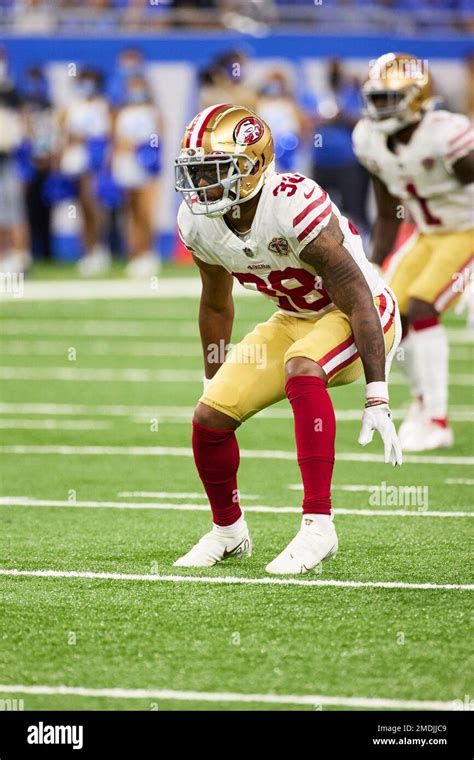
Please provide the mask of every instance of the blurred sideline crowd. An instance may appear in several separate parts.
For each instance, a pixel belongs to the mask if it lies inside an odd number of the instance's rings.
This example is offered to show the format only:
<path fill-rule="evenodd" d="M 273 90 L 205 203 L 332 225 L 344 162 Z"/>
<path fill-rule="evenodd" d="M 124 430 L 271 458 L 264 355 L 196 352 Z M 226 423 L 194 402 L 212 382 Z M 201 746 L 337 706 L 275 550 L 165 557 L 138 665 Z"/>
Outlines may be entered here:
<path fill-rule="evenodd" d="M 0 0 L 0 22 L 9 30 L 20 33 L 41 34 L 56 32 L 75 33 L 80 29 L 94 33 L 110 33 L 117 29 L 146 32 L 155 32 L 161 29 L 193 27 L 231 28 L 246 32 L 260 34 L 266 33 L 266 27 L 278 25 L 307 25 L 322 30 L 337 25 L 338 30 L 348 24 L 362 28 L 404 28 L 405 32 L 433 28 L 444 30 L 448 27 L 453 31 L 466 32 L 474 30 L 474 14 L 471 0 Z"/>
<path fill-rule="evenodd" d="M 125 249 L 129 259 L 127 271 L 131 277 L 149 277 L 157 271 L 159 261 L 155 251 L 155 221 L 161 163 L 161 117 L 158 105 L 152 98 L 141 53 L 133 48 L 122 51 L 111 79 L 105 82 L 100 71 L 88 66 L 74 73 L 72 90 L 67 107 L 57 108 L 52 105 L 47 80 L 40 66 L 27 69 L 21 88 L 10 79 L 6 50 L 0 50 L 0 268 L 4 271 L 24 271 L 31 263 L 32 251 L 40 258 L 51 258 L 51 214 L 58 208 L 65 217 L 63 221 L 75 223 L 81 231 L 79 270 L 83 276 L 93 276 L 106 271 L 111 265 L 111 250 Z M 73 238 L 68 236 L 66 245 L 73 246 Z"/>
<path fill-rule="evenodd" d="M 163 114 L 152 95 L 145 61 L 140 50 L 132 47 L 121 50 L 112 76 L 106 80 L 98 70 L 87 66 L 77 72 L 67 106 L 59 108 L 52 105 L 47 79 L 41 67 L 30 67 L 18 85 L 10 77 L 7 51 L 0 48 L 0 271 L 26 271 L 34 259 L 52 258 L 52 218 L 61 212 L 67 224 L 71 215 L 78 230 L 78 267 L 83 277 L 101 275 L 111 267 L 112 253 L 128 257 L 127 274 L 133 278 L 148 278 L 158 271 L 156 211 L 161 189 Z M 361 83 L 336 57 L 325 62 L 324 82 L 318 83 L 316 96 L 297 87 L 288 70 L 277 67 L 266 69 L 258 80 L 249 77 L 250 63 L 245 53 L 230 49 L 198 72 L 200 109 L 222 101 L 246 106 L 257 112 L 271 127 L 275 140 L 277 171 L 304 171 L 323 186 L 338 206 L 364 234 L 370 228 L 367 214 L 369 177 L 357 161 L 352 150 L 351 131 L 362 114 Z M 474 115 L 474 60 L 468 59 L 468 84 L 464 111 Z M 67 258 L 71 258 L 72 237 L 66 237 Z"/>

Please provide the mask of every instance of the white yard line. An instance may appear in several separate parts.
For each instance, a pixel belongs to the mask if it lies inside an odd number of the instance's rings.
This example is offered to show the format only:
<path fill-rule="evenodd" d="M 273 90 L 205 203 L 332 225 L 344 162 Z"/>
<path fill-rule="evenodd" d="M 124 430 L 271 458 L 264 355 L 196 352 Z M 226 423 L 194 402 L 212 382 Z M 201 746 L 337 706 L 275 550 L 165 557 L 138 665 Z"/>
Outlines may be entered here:
<path fill-rule="evenodd" d="M 306 705 L 314 707 L 321 706 L 342 706 L 347 707 L 453 711 L 461 709 L 460 700 L 443 701 L 435 700 L 408 700 L 388 698 L 316 695 L 292 695 L 224 692 L 183 691 L 166 689 L 97 688 L 57 685 L 42 685 L 0 684 L 0 694 L 8 693 L 38 695 L 49 695 L 123 699 L 154 699 L 219 703 L 246 703 Z"/>
<path fill-rule="evenodd" d="M 158 370 L 142 368 L 83 368 L 75 366 L 71 361 L 72 367 L 34 367 L 12 366 L 0 366 L 0 379 L 16 381 L 20 380 L 37 381 L 50 380 L 90 382 L 155 382 L 168 383 L 198 381 L 202 380 L 202 370 L 191 369 L 162 369 Z M 451 374 L 449 380 L 450 386 L 474 386 L 474 374 Z M 390 375 L 390 385 L 406 385 L 405 379 L 400 375 Z"/>
<path fill-rule="evenodd" d="M 333 484 L 330 489 L 347 492 L 366 492 L 370 493 L 375 492 L 380 492 L 380 489 L 386 486 L 386 484 L 383 485 L 379 484 L 368 485 L 364 484 L 351 484 L 335 485 Z M 409 491 L 421 487 L 414 485 L 401 485 L 397 486 L 391 486 L 392 488 L 396 488 L 402 490 Z M 454 484 L 454 483 L 463 484 L 467 484 L 474 483 L 474 481 L 465 481 L 461 479 L 447 479 L 443 482 Z M 299 483 L 288 485 L 288 489 L 294 491 L 303 491 L 304 489 L 303 485 Z"/>
<path fill-rule="evenodd" d="M 199 342 L 176 342 L 170 343 L 146 341 L 141 343 L 135 341 L 126 343 L 114 344 L 109 341 L 88 341 L 86 345 L 77 347 L 84 355 L 105 356 L 139 356 L 143 357 L 152 356 L 196 356 L 201 357 L 202 349 Z M 21 340 L 1 340 L 2 355 L 28 356 L 32 354 L 44 356 L 60 356 L 67 353 L 70 341 L 36 340 L 26 338 Z M 449 358 L 453 361 L 474 361 L 474 348 L 452 347 L 449 353 Z"/>
<path fill-rule="evenodd" d="M 180 412 L 176 414 L 164 412 L 155 413 L 154 417 L 163 423 L 184 424 L 189 424 L 191 418 L 194 410 L 192 408 L 187 415 Z M 336 419 L 338 423 L 352 422 L 356 422 L 360 423 L 362 415 L 361 409 L 347 410 L 339 410 L 335 410 Z M 277 409 L 272 412 L 272 410 L 262 410 L 257 416 L 267 419 L 284 419 L 293 420 L 293 415 L 291 409 Z M 449 410 L 449 418 L 451 422 L 466 423 L 470 423 L 474 422 L 474 408 L 469 411 L 463 411 Z M 391 409 L 392 419 L 401 420 L 405 418 L 406 414 L 406 409 Z M 149 422 L 149 415 L 140 414 L 132 415 L 132 421 L 139 424 L 143 424 L 143 422 Z"/>
<path fill-rule="evenodd" d="M 457 361 L 465 361 L 474 362 L 474 351 L 473 347 L 459 347 L 450 347 L 449 354 L 450 360 Z"/>
<path fill-rule="evenodd" d="M 42 337 L 47 335 L 58 336 L 67 336 L 72 342 L 75 337 L 88 336 L 114 338 L 122 341 L 124 337 L 153 338 L 160 336 L 178 339 L 182 337 L 192 337 L 199 342 L 199 330 L 197 320 L 174 320 L 168 317 L 161 321 L 154 315 L 151 319 L 142 321 L 125 319 L 117 320 L 109 319 L 87 320 L 69 318 L 62 320 L 38 319 L 2 319 L 2 336 L 33 336 L 38 335 Z"/>
<path fill-rule="evenodd" d="M 449 386 L 468 386 L 472 388 L 474 385 L 474 374 L 449 373 Z M 389 385 L 407 385 L 405 378 L 401 374 L 395 373 L 391 373 L 389 379 Z"/>
<path fill-rule="evenodd" d="M 334 485 L 334 483 L 331 487 L 332 490 L 338 490 L 350 492 L 370 492 L 375 489 L 379 489 L 381 486 L 373 485 L 354 484 L 340 485 Z M 289 490 L 300 491 L 304 490 L 303 484 L 299 483 L 294 484 L 289 484 L 288 487 Z"/>
<path fill-rule="evenodd" d="M 160 410 L 168 410 L 174 414 L 186 416 L 190 420 L 193 413 L 193 407 L 170 407 L 148 406 L 122 405 L 94 405 L 72 404 L 38 403 L 18 403 L 0 402 L 0 414 L 15 414 L 66 415 L 70 416 L 79 415 L 122 416 L 132 416 L 138 413 L 144 417 L 155 417 L 160 414 Z"/>
<path fill-rule="evenodd" d="M 472 329 L 468 328 L 446 328 L 448 339 L 450 344 L 465 345 L 471 345 L 474 341 L 474 335 Z"/>
<path fill-rule="evenodd" d="M 125 491 L 117 493 L 117 497 L 138 498 L 173 498 L 177 499 L 188 498 L 192 498 L 207 499 L 206 493 L 200 492 L 170 492 L 158 491 L 154 492 L 148 491 Z M 240 493 L 240 500 L 254 500 L 260 497 L 256 495 Z"/>
<path fill-rule="evenodd" d="M 30 570 L 23 570 L 0 568 L 0 575 L 6 576 L 80 579 L 149 582 L 182 583 L 195 583 L 227 585 L 266 585 L 316 587 L 363 588 L 403 589 L 418 590 L 474 590 L 474 584 L 446 584 L 367 581 L 315 580 L 303 580 L 291 578 L 275 578 L 271 577 L 253 578 L 226 576 L 193 576 L 146 574 L 94 572 L 86 571 Z"/>
<path fill-rule="evenodd" d="M 334 507 L 333 511 L 335 516 L 344 515 L 369 516 L 385 517 L 389 516 L 406 517 L 421 517 L 425 516 L 430 518 L 434 517 L 438 518 L 465 517 L 469 518 L 474 517 L 474 510 L 469 507 L 463 509 L 468 511 L 458 511 L 424 510 L 419 508 L 391 510 L 387 509 L 382 509 L 378 510 L 367 508 L 354 509 L 348 508 L 342 508 Z M 251 510 L 251 507 L 246 507 L 245 511 Z"/>
<path fill-rule="evenodd" d="M 24 429 L 47 430 L 107 430 L 111 428 L 111 423 L 106 421 L 90 420 L 72 420 L 50 419 L 38 419 L 34 420 L 22 419 L 0 419 L 0 429 Z"/>
<path fill-rule="evenodd" d="M 88 341 L 86 345 L 77 347 L 79 351 L 85 355 L 101 355 L 145 357 L 151 356 L 194 357 L 199 357 L 203 354 L 200 342 L 161 342 L 155 343 L 150 341 L 119 344 L 115 344 L 108 341 Z M 38 354 L 52 356 L 58 356 L 65 355 L 69 347 L 69 341 L 21 339 L 17 340 L 2 340 L 2 355 L 27 355 Z M 452 347 L 449 353 L 450 359 L 454 361 L 465 361 L 474 362 L 474 348 Z"/>
<path fill-rule="evenodd" d="M 95 320 L 84 320 L 79 316 L 65 320 L 25 318 L 24 319 L 6 318 L 2 320 L 2 336 L 26 336 L 50 334 L 55 337 L 59 335 L 76 336 L 84 335 L 95 336 L 108 336 L 120 339 L 127 336 L 139 337 L 166 335 L 171 338 L 190 337 L 198 338 L 199 333 L 197 318 L 183 319 L 172 319 L 168 314 L 163 316 L 158 313 L 153 313 L 153 317 L 147 320 L 119 319 L 107 318 Z M 447 328 L 447 333 L 450 344 L 468 346 L 474 343 L 474 338 L 472 330 L 460 328 Z M 239 294 L 247 295 L 252 292 L 242 289 Z M 249 325 L 252 321 L 251 315 L 248 320 Z"/>
<path fill-rule="evenodd" d="M 189 369 L 183 370 L 175 370 L 167 369 L 157 370 L 138 368 L 80 368 L 75 366 L 67 367 L 16 367 L 0 366 L 0 379 L 17 381 L 21 380 L 36 381 L 51 380 L 89 382 L 149 382 L 172 383 L 181 382 L 185 383 L 202 381 L 202 370 Z"/>
<path fill-rule="evenodd" d="M 124 491 L 116 493 L 119 498 L 173 498 L 177 499 L 190 498 L 207 499 L 207 494 L 200 492 L 170 492 L 158 491 L 154 492 L 148 491 Z"/>
<path fill-rule="evenodd" d="M 182 277 L 154 277 L 141 281 L 123 279 L 59 280 L 47 281 L 25 280 L 21 299 L 14 293 L 7 293 L 2 291 L 2 300 L 46 301 L 81 300 L 125 300 L 149 298 L 159 299 L 182 298 L 197 298 L 201 291 L 201 280 L 191 275 Z M 258 295 L 253 291 L 240 288 L 237 294 L 245 297 Z"/>
<path fill-rule="evenodd" d="M 178 342 L 170 343 L 149 341 L 145 342 L 116 343 L 93 341 L 89 341 L 84 345 L 75 346 L 79 356 L 85 356 L 96 355 L 145 357 L 154 356 L 189 357 L 202 357 L 202 348 L 199 342 Z M 22 355 L 29 356 L 33 355 L 66 356 L 70 346 L 70 341 L 61 342 L 44 340 L 16 340 L 12 341 L 2 340 L 1 345 L 3 355 Z"/>
<path fill-rule="evenodd" d="M 0 506 L 13 507 L 17 506 L 62 508 L 66 507 L 75 509 L 82 508 L 105 508 L 139 510 L 190 511 L 211 513 L 208 504 L 161 502 L 126 502 L 83 500 L 79 501 L 44 499 L 37 499 L 28 497 L 2 496 L 0 500 Z M 393 510 L 387 509 L 349 508 L 342 508 L 334 507 L 333 511 L 335 516 L 344 515 L 378 517 L 409 517 L 470 518 L 474 517 L 474 509 L 463 508 L 468 511 L 447 511 L 435 510 L 431 511 L 413 508 Z M 301 507 L 288 506 L 280 507 L 261 505 L 250 505 L 244 507 L 245 513 L 278 514 L 301 514 Z M 208 498 L 195 494 L 201 498 Z"/>
<path fill-rule="evenodd" d="M 28 402 L 22 403 L 8 402 L 0 403 L 0 414 L 74 415 L 124 416 L 142 422 L 151 418 L 174 421 L 181 420 L 187 422 L 191 420 L 194 410 L 193 406 L 149 406 L 127 405 L 93 405 L 40 403 Z M 273 407 L 261 411 L 256 417 L 277 420 L 284 419 L 293 420 L 292 410 L 288 407 Z M 474 409 L 468 406 L 450 406 L 450 419 L 459 422 L 474 422 Z M 354 409 L 336 409 L 336 417 L 339 422 L 354 421 L 361 422 L 362 408 Z M 406 413 L 406 408 L 392 409 L 392 417 L 396 419 L 403 419 Z"/>
<path fill-rule="evenodd" d="M 447 484 L 467 485 L 469 486 L 474 485 L 474 479 L 464 479 L 452 478 L 448 478 L 443 481 Z"/>
<path fill-rule="evenodd" d="M 100 456 L 104 455 L 119 456 L 156 456 L 192 457 L 193 453 L 191 448 L 182 447 L 138 446 L 87 446 L 51 445 L 2 445 L 0 449 L 0 453 L 20 455 L 45 454 L 73 456 L 82 455 Z M 470 466 L 474 464 L 474 457 L 464 456 L 448 456 L 407 454 L 403 457 L 404 464 L 466 465 Z M 240 449 L 240 457 L 257 460 L 264 459 L 295 461 L 296 457 L 295 453 L 290 451 L 270 450 L 252 450 Z M 341 452 L 337 454 L 337 461 L 381 463 L 385 460 L 383 455 L 379 454 Z"/>

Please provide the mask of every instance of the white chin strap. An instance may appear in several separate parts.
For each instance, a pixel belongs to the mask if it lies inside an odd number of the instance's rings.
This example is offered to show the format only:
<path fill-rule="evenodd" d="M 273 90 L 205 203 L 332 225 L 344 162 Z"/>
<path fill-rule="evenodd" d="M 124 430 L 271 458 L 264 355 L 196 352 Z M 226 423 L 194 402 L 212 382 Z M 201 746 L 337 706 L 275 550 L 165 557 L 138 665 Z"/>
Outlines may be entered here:
<path fill-rule="evenodd" d="M 380 114 L 369 98 L 370 93 L 365 94 L 366 105 L 365 114 L 371 119 L 378 130 L 384 134 L 389 135 L 393 134 L 407 126 L 414 124 L 420 121 L 422 117 L 422 112 L 415 113 L 411 110 L 410 106 L 417 94 L 416 87 L 412 87 L 404 94 L 403 101 L 399 104 L 398 111 L 394 110 L 384 118 L 381 118 Z M 378 93 L 371 93 L 373 95 Z"/>
<path fill-rule="evenodd" d="M 421 114 L 412 114 L 404 113 L 403 115 L 390 117 L 373 121 L 374 124 L 377 129 L 384 134 L 389 135 L 395 134 L 397 132 L 406 127 L 416 123 L 421 120 Z"/>

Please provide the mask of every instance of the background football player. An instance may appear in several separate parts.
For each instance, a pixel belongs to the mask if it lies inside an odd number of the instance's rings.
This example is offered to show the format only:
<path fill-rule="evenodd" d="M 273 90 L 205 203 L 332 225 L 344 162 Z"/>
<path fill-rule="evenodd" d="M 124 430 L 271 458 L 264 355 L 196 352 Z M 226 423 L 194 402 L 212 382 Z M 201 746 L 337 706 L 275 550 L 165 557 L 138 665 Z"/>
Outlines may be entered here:
<path fill-rule="evenodd" d="M 474 133 L 467 116 L 434 109 L 430 78 L 424 62 L 407 55 L 390 53 L 379 58 L 372 67 L 363 89 L 367 115 L 356 125 L 353 135 L 354 151 L 373 176 L 378 213 L 373 232 L 373 262 L 381 265 L 392 250 L 401 218 L 401 203 L 407 207 L 418 228 L 416 239 L 411 238 L 395 255 L 388 268 L 388 281 L 398 300 L 404 331 L 404 360 L 400 365 L 407 375 L 414 397 L 410 410 L 399 431 L 401 448 L 409 452 L 451 446 L 454 438 L 447 419 L 448 373 L 448 338 L 439 318 L 471 283 L 474 256 Z"/>
<path fill-rule="evenodd" d="M 339 543 L 331 517 L 330 487 L 334 462 L 335 415 L 327 387 L 350 383 L 366 372 L 366 404 L 359 441 L 363 446 L 371 441 L 375 429 L 383 439 L 386 462 L 401 463 L 401 455 L 388 404 L 387 372 L 400 336 L 400 323 L 395 298 L 366 258 L 356 229 L 339 212 L 323 189 L 312 180 L 298 174 L 275 174 L 272 133 L 264 122 L 245 108 L 229 105 L 215 105 L 199 113 L 186 129 L 180 156 L 176 161 L 176 189 L 185 196 L 177 217 L 180 233 L 200 270 L 202 285 L 199 320 L 205 365 L 205 389 L 194 413 L 192 442 L 196 466 L 209 499 L 214 527 L 186 554 L 176 561 L 177 566 L 208 567 L 230 556 L 240 557 L 251 554 L 251 540 L 239 503 L 236 477 L 240 454 L 234 430 L 250 416 L 287 396 L 293 408 L 297 456 L 304 487 L 302 528 L 286 548 L 266 568 L 268 572 L 278 574 L 305 573 L 336 552 Z M 271 298 L 279 308 L 266 323 L 257 325 L 221 364 L 210 361 L 210 347 L 230 343 L 233 320 L 232 279 Z"/>

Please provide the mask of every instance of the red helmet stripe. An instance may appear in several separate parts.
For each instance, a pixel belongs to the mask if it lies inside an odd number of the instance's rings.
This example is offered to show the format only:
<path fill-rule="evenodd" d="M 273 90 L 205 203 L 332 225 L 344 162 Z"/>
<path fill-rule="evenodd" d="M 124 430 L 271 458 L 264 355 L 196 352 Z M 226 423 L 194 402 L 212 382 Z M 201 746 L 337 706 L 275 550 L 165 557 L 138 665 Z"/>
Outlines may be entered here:
<path fill-rule="evenodd" d="M 195 124 L 197 120 L 196 116 L 191 123 L 186 135 L 185 147 L 190 147 L 190 140 L 192 131 Z"/>
<path fill-rule="evenodd" d="M 198 114 L 192 123 L 187 136 L 186 143 L 186 147 L 202 147 L 202 139 L 206 128 L 210 120 L 218 111 L 224 107 L 229 107 L 229 104 L 217 104 L 219 105 L 209 107 Z"/>

